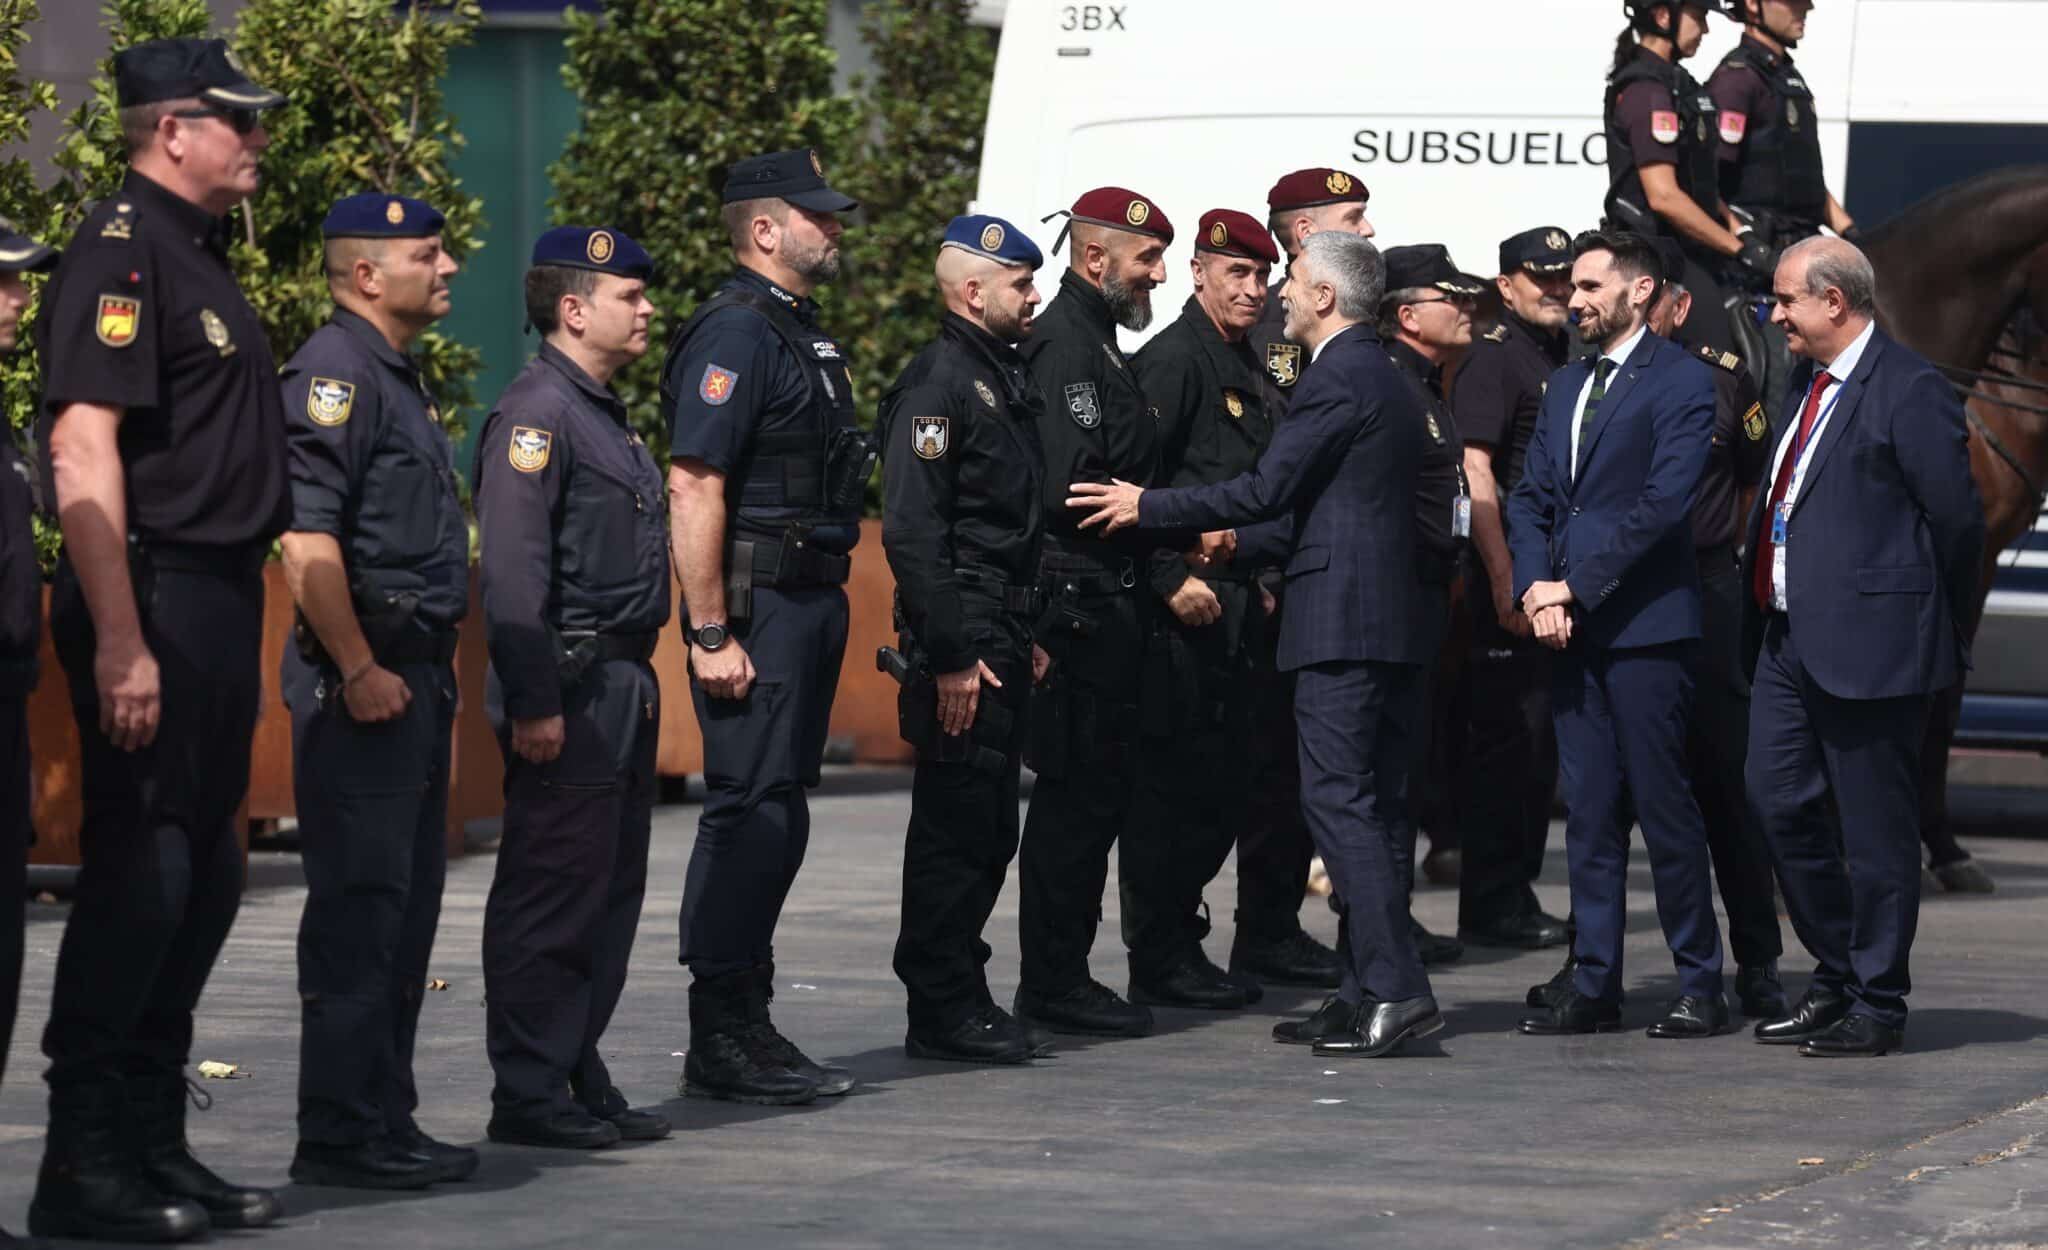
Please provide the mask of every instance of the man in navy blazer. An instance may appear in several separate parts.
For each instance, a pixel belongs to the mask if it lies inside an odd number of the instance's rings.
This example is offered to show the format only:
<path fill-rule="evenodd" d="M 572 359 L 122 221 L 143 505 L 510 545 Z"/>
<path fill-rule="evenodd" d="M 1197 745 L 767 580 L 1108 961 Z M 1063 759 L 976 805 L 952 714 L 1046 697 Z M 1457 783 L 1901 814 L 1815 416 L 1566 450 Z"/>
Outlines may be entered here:
<path fill-rule="evenodd" d="M 1651 863 L 1658 914 L 1679 975 L 1679 996 L 1647 1033 L 1654 1038 L 1708 1037 L 1728 1027 L 1719 931 L 1712 907 L 1708 842 L 1688 781 L 1687 730 L 1693 688 L 1689 660 L 1701 632 L 1701 595 L 1690 525 L 1690 508 L 1708 459 L 1716 400 L 1711 368 L 1648 330 L 1645 322 L 1663 277 L 1654 244 L 1640 235 L 1594 233 L 1575 241 L 1571 309 L 1581 335 L 1601 353 L 1552 374 L 1519 482 L 1507 506 L 1515 589 L 1541 640 L 1561 652 L 1553 671 L 1553 708 L 1567 816 L 1567 849 L 1575 927 L 1573 984 L 1519 1026 L 1527 1034 L 1585 1033 L 1619 1028 L 1630 826 L 1640 820 Z"/>
<path fill-rule="evenodd" d="M 1808 1056 L 1878 1055 L 1901 1047 L 1919 895 L 1919 749 L 1933 698 L 1969 668 L 1964 623 L 1975 601 L 1985 531 L 1981 506 L 1971 475 L 1963 410 L 1951 387 L 1931 365 L 1875 327 L 1875 277 L 1867 258 L 1846 241 L 1818 236 L 1788 249 L 1775 273 L 1773 319 L 1808 366 L 1793 378 L 1791 410 L 1747 526 L 1748 639 L 1756 650 L 1746 787 L 1776 861 L 1792 926 L 1819 963 L 1806 994 L 1788 1016 L 1759 1024 L 1755 1037 L 1766 1044 L 1796 1044 Z"/>
<path fill-rule="evenodd" d="M 1417 617 L 1419 583 L 1414 498 L 1428 420 L 1420 403 L 1387 355 L 1372 326 L 1385 286 L 1385 263 L 1369 241 L 1354 235 L 1323 231 L 1307 238 L 1288 271 L 1286 335 L 1309 351 L 1314 367 L 1303 372 L 1271 443 L 1250 472 L 1217 484 L 1145 491 L 1125 482 L 1072 484 L 1069 505 L 1096 509 L 1083 526 L 1216 529 L 1238 526 L 1236 563 L 1285 563 L 1287 606 L 1278 643 L 1278 667 L 1294 673 L 1304 818 L 1332 879 L 1342 915 L 1338 953 L 1346 966 L 1339 992 L 1306 1021 L 1283 1023 L 1274 1032 L 1283 1041 L 1314 1042 L 1316 1055 L 1380 1056 L 1443 1025 L 1412 937 L 1407 897 L 1410 868 L 1399 836 L 1406 799 L 1408 739 L 1421 732 L 1415 695 L 1433 651 Z"/>

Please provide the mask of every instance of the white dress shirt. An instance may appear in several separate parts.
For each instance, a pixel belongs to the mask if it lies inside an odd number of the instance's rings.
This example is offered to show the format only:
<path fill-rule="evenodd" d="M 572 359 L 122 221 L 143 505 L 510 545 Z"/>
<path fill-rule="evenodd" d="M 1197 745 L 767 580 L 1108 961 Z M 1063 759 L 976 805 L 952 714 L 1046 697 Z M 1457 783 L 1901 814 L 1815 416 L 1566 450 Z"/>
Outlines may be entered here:
<path fill-rule="evenodd" d="M 1582 420 L 1594 379 L 1594 369 L 1589 369 L 1588 377 L 1582 386 L 1575 404 L 1571 432 L 1571 479 L 1575 481 L 1578 469 Z M 1615 349 L 1603 354 L 1602 358 L 1613 361 L 1615 366 L 1609 377 L 1610 389 L 1616 375 L 1648 331 L 1645 324 Z"/>
<path fill-rule="evenodd" d="M 1828 425 L 1847 378 L 1853 374 L 1874 333 L 1874 320 L 1832 361 L 1821 367 L 1831 379 L 1822 392 L 1816 421 L 1793 469 L 1784 502 L 1788 508 L 1796 502 L 1805 473 Z M 1774 544 L 1771 594 L 1773 609 L 1788 612 L 1786 581 L 1788 541 Z M 1768 481 L 1775 484 L 1785 457 L 1797 440 L 1799 423 L 1809 397 L 1801 395 L 1799 409 L 1773 457 Z M 1773 522 L 1768 512 L 1763 521 L 1767 527 Z"/>
<path fill-rule="evenodd" d="M 1330 341 L 1350 327 L 1350 325 L 1346 325 L 1326 336 L 1311 348 L 1310 357 L 1310 363 L 1313 364 Z"/>

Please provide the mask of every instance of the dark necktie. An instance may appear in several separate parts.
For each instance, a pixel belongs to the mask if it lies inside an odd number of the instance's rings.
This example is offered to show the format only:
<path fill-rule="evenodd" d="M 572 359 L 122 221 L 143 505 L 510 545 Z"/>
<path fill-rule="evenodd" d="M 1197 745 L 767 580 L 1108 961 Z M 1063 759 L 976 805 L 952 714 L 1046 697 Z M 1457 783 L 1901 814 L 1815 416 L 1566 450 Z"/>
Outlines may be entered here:
<path fill-rule="evenodd" d="M 1806 446 L 1819 412 L 1821 398 L 1832 378 L 1824 369 L 1813 378 L 1795 439 L 1787 449 L 1778 471 L 1763 517 L 1762 528 L 1756 546 L 1757 556 L 1754 580 L 1754 594 L 1760 610 L 1771 611 L 1775 545 L 1772 540 L 1773 518 L 1786 497 L 1799 459 Z"/>
<path fill-rule="evenodd" d="M 1574 479 L 1577 474 L 1577 468 L 1583 466 L 1584 458 L 1590 447 L 1592 426 L 1606 391 L 1607 382 L 1618 363 L 1612 359 L 1602 356 L 1596 364 L 1592 384 L 1578 422 Z"/>

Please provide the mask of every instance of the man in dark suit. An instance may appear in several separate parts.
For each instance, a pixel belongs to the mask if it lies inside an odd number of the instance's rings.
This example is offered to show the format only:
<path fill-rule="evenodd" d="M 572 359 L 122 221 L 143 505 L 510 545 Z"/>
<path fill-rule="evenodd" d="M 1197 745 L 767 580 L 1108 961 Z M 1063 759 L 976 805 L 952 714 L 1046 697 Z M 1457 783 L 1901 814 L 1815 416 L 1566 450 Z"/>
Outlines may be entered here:
<path fill-rule="evenodd" d="M 1553 707 L 1568 816 L 1567 849 L 1575 921 L 1573 985 L 1520 1024 L 1526 1034 L 1588 1033 L 1619 1028 L 1630 810 L 1639 818 L 1650 857 L 1659 917 L 1679 974 L 1680 994 L 1647 1034 L 1655 1038 L 1705 1038 L 1728 1027 L 1719 930 L 1713 913 L 1706 830 L 1687 781 L 1687 729 L 1694 685 L 1689 661 L 1701 632 L 1701 592 L 1690 527 L 1690 507 L 1707 463 L 1716 401 L 1711 369 L 1645 326 L 1663 274 L 1652 242 L 1637 235 L 1594 233 L 1575 241 L 1570 308 L 1581 336 L 1599 352 L 1551 375 L 1521 479 L 1507 505 L 1515 590 L 1541 641 L 1561 652 L 1553 674 Z"/>
<path fill-rule="evenodd" d="M 1747 518 L 1748 654 L 1755 656 L 1746 776 L 1749 797 L 1772 849 L 1794 929 L 1819 963 L 1806 994 L 1789 1015 L 1756 1026 L 1758 1042 L 1796 1045 L 1808 1056 L 1879 1055 L 1902 1047 L 1919 892 L 1918 751 L 1933 696 L 1956 683 L 1969 665 L 1963 625 L 1974 602 L 1985 531 L 1969 464 L 1963 410 L 1940 372 L 1875 327 L 1875 278 L 1868 260 L 1845 240 L 1817 237 L 1789 248 L 1775 273 L 1773 321 L 1786 331 L 1792 353 L 1811 362 L 1794 376 L 1789 392 L 1797 398 L 1771 462 L 1771 482 Z"/>
<path fill-rule="evenodd" d="M 1340 991 L 1307 1021 L 1276 1028 L 1281 1041 L 1314 1042 L 1316 1055 L 1380 1056 L 1443 1025 L 1410 932 L 1402 829 L 1409 739 L 1420 731 L 1414 693 L 1433 654 L 1419 623 L 1414 493 L 1427 422 L 1419 401 L 1385 352 L 1371 324 L 1385 289 L 1385 265 L 1376 248 L 1356 235 L 1323 232 L 1308 237 L 1289 270 L 1287 334 L 1318 367 L 1304 373 L 1270 444 L 1251 471 L 1217 484 L 1148 491 L 1122 481 L 1072 484 L 1069 506 L 1094 509 L 1083 526 L 1216 529 L 1240 524 L 1235 559 L 1245 563 L 1285 562 L 1287 604 L 1279 638 L 1278 667 L 1294 673 L 1304 816 L 1341 901 L 1340 956 L 1346 964 Z"/>

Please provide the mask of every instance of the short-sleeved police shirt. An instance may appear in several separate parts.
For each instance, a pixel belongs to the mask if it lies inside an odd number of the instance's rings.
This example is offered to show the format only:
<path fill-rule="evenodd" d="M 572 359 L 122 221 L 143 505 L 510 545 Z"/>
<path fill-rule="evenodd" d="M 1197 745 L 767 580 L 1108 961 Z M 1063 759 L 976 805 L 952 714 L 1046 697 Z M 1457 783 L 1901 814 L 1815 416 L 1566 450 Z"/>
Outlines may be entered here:
<path fill-rule="evenodd" d="M 131 170 L 118 193 L 92 210 L 65 251 L 38 318 L 44 372 L 41 445 L 48 448 L 48 426 L 67 405 L 85 403 L 123 409 L 117 441 L 125 472 L 130 528 L 146 540 L 222 546 L 266 543 L 285 530 L 290 518 L 284 425 L 275 362 L 261 325 L 228 267 L 223 221 Z"/>
<path fill-rule="evenodd" d="M 1740 160 L 1749 127 L 1752 119 L 1767 118 L 1776 106 L 1770 87 L 1756 70 L 1747 64 L 1723 61 L 1705 86 L 1718 108 L 1719 160 L 1731 162 Z"/>
<path fill-rule="evenodd" d="M 1503 502 L 1519 482 L 1549 375 L 1565 362 L 1566 346 L 1563 335 L 1538 329 L 1506 311 L 1495 328 L 1476 338 L 1454 377 L 1450 399 L 1456 425 L 1465 443 L 1490 448 L 1493 475 Z"/>
<path fill-rule="evenodd" d="M 356 595 L 381 603 L 393 595 L 417 595 L 416 621 L 435 627 L 453 626 L 467 613 L 468 529 L 461 507 L 451 450 L 414 361 L 358 314 L 339 309 L 285 365 L 280 383 L 287 423 L 294 531 L 331 534 L 341 545 Z"/>
<path fill-rule="evenodd" d="M 1675 165 L 1678 159 L 1679 118 L 1676 101 L 1672 93 L 1664 84 L 1653 81 L 1635 81 L 1623 88 L 1615 103 L 1616 121 L 1628 138 L 1630 150 L 1636 167 L 1658 164 Z"/>

